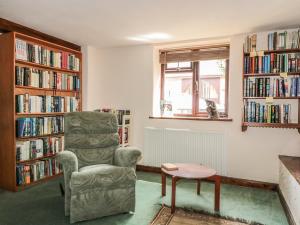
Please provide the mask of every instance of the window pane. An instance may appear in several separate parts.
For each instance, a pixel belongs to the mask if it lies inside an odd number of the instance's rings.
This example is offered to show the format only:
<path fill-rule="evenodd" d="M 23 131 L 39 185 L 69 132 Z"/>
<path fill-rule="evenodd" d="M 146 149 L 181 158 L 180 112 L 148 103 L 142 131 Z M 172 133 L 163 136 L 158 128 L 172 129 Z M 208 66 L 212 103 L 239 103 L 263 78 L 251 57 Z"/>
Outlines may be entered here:
<path fill-rule="evenodd" d="M 211 60 L 199 61 L 199 112 L 206 112 L 206 106 L 205 99 L 211 100 L 215 102 L 219 112 L 225 112 L 225 81 L 226 61 L 224 58 L 219 60 Z"/>
<path fill-rule="evenodd" d="M 167 63 L 167 69 L 174 69 L 187 68 L 191 68 L 191 62 L 175 62 L 173 63 Z"/>
<path fill-rule="evenodd" d="M 174 114 L 191 114 L 192 112 L 192 73 L 190 72 L 188 73 L 166 73 L 165 75 L 165 79 L 164 94 L 165 100 L 172 104 L 172 109 Z"/>
<path fill-rule="evenodd" d="M 191 68 L 191 62 L 179 62 L 179 67 L 182 68 Z"/>
<path fill-rule="evenodd" d="M 178 62 L 174 63 L 167 63 L 167 69 L 174 69 L 178 68 Z"/>

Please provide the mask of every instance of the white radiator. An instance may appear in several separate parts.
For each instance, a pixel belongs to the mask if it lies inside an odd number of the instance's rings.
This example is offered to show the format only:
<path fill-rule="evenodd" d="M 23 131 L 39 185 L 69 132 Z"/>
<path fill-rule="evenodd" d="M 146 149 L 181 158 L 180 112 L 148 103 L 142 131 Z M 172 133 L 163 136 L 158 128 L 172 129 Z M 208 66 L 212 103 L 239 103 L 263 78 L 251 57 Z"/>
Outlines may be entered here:
<path fill-rule="evenodd" d="M 205 133 L 196 131 L 181 129 L 157 128 L 147 127 L 145 128 L 144 151 L 144 165 L 160 167 L 161 164 L 166 162 L 173 163 L 198 163 L 213 168 L 221 175 L 226 175 L 226 146 L 224 134 L 216 133 Z"/>

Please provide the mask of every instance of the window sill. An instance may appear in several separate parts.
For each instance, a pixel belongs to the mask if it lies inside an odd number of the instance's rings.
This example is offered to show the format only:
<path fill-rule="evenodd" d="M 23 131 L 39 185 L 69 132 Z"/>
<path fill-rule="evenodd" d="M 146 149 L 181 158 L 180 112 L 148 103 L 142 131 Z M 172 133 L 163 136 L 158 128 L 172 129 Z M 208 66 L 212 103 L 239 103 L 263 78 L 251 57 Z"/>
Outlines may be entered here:
<path fill-rule="evenodd" d="M 149 119 L 165 119 L 182 120 L 191 120 L 208 121 L 215 121 L 230 122 L 234 120 L 231 118 L 225 117 L 221 117 L 217 119 L 211 119 L 207 117 L 197 117 L 185 116 L 187 117 L 181 116 L 149 116 Z"/>

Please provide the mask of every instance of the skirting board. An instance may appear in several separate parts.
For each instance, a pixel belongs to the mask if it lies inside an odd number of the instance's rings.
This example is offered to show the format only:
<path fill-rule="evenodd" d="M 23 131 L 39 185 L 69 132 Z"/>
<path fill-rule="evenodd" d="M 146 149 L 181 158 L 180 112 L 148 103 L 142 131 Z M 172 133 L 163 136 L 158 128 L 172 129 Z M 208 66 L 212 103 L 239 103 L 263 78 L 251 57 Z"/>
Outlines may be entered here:
<path fill-rule="evenodd" d="M 221 176 L 221 182 L 225 184 L 229 184 L 241 186 L 257 188 L 265 189 L 275 191 L 279 190 L 278 189 L 278 184 L 272 183 L 262 182 L 258 181 L 248 180 L 244 179 Z M 159 167 L 155 167 L 142 165 L 137 165 L 137 171 L 150 172 L 157 173 L 161 173 L 161 169 Z"/>

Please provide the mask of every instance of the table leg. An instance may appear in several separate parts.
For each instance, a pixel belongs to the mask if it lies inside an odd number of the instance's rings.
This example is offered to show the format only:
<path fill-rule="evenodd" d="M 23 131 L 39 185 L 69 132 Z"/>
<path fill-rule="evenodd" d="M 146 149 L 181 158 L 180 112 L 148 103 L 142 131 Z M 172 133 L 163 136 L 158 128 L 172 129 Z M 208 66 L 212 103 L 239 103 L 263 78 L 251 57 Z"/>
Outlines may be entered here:
<path fill-rule="evenodd" d="M 172 177 L 172 190 L 171 205 L 171 213 L 174 213 L 175 212 L 175 208 L 176 194 L 176 183 L 178 179 L 177 177 L 173 176 Z"/>
<path fill-rule="evenodd" d="M 198 179 L 197 182 L 197 195 L 200 195 L 200 191 L 201 185 L 200 179 Z"/>
<path fill-rule="evenodd" d="M 217 175 L 214 177 L 215 183 L 215 211 L 220 211 L 220 193 L 221 177 Z"/>
<path fill-rule="evenodd" d="M 162 186 L 162 196 L 163 198 L 166 194 L 166 174 L 162 172 L 161 172 Z"/>

